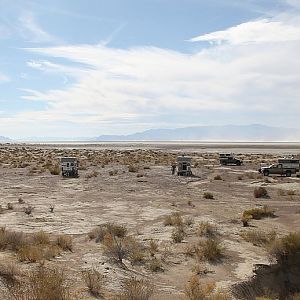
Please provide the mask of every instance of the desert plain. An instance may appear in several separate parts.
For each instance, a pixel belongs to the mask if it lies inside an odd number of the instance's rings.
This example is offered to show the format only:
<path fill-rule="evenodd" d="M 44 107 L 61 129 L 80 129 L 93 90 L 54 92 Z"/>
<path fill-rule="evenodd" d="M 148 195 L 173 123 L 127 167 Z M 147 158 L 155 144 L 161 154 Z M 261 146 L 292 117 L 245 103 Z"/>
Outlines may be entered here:
<path fill-rule="evenodd" d="M 272 245 L 290 234 L 300 232 L 300 177 L 263 176 L 257 171 L 261 164 L 268 165 L 287 155 L 299 156 L 300 144 L 183 144 L 124 144 L 69 144 L 0 144 L 0 197 L 1 202 L 0 227 L 0 299 L 41 299 L 30 295 L 30 280 L 38 269 L 53 270 L 61 276 L 67 292 L 63 297 L 54 299 L 167 299 L 255 299 L 260 296 L 266 299 L 288 299 L 298 292 L 299 268 L 290 275 L 277 270 L 278 282 L 274 280 L 271 266 L 276 264 L 276 254 L 272 256 Z M 193 177 L 172 176 L 171 167 L 178 155 L 183 154 L 192 157 Z M 63 178 L 59 172 L 59 159 L 64 156 L 78 157 L 79 163 L 79 178 Z M 233 152 L 244 161 L 243 166 L 220 166 L 218 157 L 219 152 Z M 264 286 L 253 292 L 247 283 L 257 276 L 257 268 L 268 269 Z M 258 217 L 250 214 L 253 208 L 266 212 Z M 143 291 L 142 295 L 134 297 L 129 295 L 136 288 Z M 264 189 L 262 194 L 255 194 L 259 187 Z"/>

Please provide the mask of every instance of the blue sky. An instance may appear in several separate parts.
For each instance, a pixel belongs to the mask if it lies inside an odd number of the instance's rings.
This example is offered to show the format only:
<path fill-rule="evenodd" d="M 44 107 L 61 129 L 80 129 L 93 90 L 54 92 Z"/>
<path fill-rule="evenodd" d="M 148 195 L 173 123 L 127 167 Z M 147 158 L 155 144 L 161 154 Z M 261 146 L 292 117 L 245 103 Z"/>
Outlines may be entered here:
<path fill-rule="evenodd" d="M 180 0 L 88 0 L 13 0 L 0 0 L 0 134 L 14 138 L 24 138 L 33 136 L 54 137 L 89 137 L 105 134 L 125 134 L 152 128 L 169 128 L 202 125 L 243 124 L 257 123 L 298 127 L 300 107 L 300 0 Z"/>

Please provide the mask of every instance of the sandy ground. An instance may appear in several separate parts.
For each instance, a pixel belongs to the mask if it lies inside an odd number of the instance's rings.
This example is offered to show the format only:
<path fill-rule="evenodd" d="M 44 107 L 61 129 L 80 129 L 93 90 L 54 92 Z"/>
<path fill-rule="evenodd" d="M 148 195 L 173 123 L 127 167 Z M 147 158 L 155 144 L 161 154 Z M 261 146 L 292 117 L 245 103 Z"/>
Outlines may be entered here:
<path fill-rule="evenodd" d="M 109 150 L 91 146 L 75 145 L 1 145 L 0 150 L 0 191 L 2 208 L 6 208 L 8 202 L 13 204 L 14 210 L 4 209 L 0 215 L 0 226 L 6 229 L 31 233 L 41 230 L 55 235 L 64 233 L 73 236 L 74 248 L 73 253 L 67 252 L 47 263 L 65 267 L 81 299 L 94 299 L 89 294 L 81 277 L 81 270 L 94 268 L 106 275 L 108 279 L 107 289 L 111 291 L 118 290 L 122 279 L 131 276 L 142 276 L 152 281 L 156 287 L 153 299 L 183 299 L 184 286 L 193 274 L 193 267 L 200 264 L 207 266 L 209 273 L 200 277 L 205 281 L 215 281 L 219 286 L 229 288 L 234 284 L 252 276 L 255 264 L 270 263 L 265 249 L 245 241 L 240 235 L 245 230 L 261 230 L 267 232 L 274 228 L 279 236 L 300 229 L 300 178 L 273 177 L 266 181 L 257 171 L 261 163 L 267 164 L 274 161 L 284 153 L 300 153 L 299 146 L 289 145 L 284 148 L 281 143 L 278 147 L 265 145 L 257 147 L 232 146 L 226 149 L 235 151 L 245 162 L 243 166 L 219 166 L 217 153 L 225 149 L 221 146 L 207 149 L 194 147 L 190 150 L 184 144 L 183 149 L 173 145 L 166 147 L 159 146 L 135 147 L 113 147 Z M 147 268 L 147 264 L 133 265 L 128 261 L 124 262 L 126 267 L 121 267 L 103 254 L 103 246 L 88 239 L 87 233 L 98 225 L 108 222 L 125 225 L 133 236 L 146 246 L 152 238 L 159 244 L 159 255 L 164 257 L 162 272 L 152 272 Z M 224 257 L 216 263 L 198 262 L 196 258 L 185 255 L 185 248 L 198 240 L 195 231 L 198 224 L 203 221 L 208 221 L 217 226 L 224 249 Z M 59 175 L 51 175 L 49 171 L 40 166 L 48 162 L 56 163 L 62 155 L 76 155 L 84 168 L 80 170 L 79 178 L 63 178 Z M 193 218 L 194 224 L 187 226 L 185 239 L 180 243 L 173 243 L 171 236 L 173 227 L 163 225 L 164 218 L 174 212 L 179 212 L 184 219 Z M 243 228 L 240 219 L 245 209 L 266 205 L 276 210 L 276 218 L 267 218 L 260 220 L 251 220 L 251 228 Z M 171 175 L 171 164 L 182 151 L 192 156 L 194 165 L 193 172 L 195 177 L 187 178 Z M 253 191 L 256 186 L 265 186 L 271 198 L 254 198 Z M 0 260 L 16 260 L 15 254 L 9 251 L 1 251 Z M 28 205 L 34 206 L 33 214 L 29 216 L 24 213 L 24 208 Z M 138 168 L 137 172 L 128 172 L 128 164 L 134 164 Z M 211 192 L 215 199 L 203 199 L 204 192 Z M 279 194 L 279 190 L 286 191 L 293 190 L 295 195 Z M 19 263 L 21 269 L 25 269 L 35 264 Z M 50 204 L 55 206 L 54 213 L 49 212 Z M 215 175 L 221 175 L 221 180 L 214 180 Z M 17 203 L 20 197 L 24 200 L 24 204 Z M 115 171 L 116 175 L 111 175 L 109 171 Z M 95 176 L 89 176 L 95 171 Z"/>

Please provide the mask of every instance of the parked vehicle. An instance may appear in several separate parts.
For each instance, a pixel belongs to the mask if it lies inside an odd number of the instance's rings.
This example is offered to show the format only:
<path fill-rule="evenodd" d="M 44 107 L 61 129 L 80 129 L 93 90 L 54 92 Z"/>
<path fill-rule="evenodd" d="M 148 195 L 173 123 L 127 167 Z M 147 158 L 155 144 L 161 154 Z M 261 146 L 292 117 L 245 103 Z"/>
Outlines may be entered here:
<path fill-rule="evenodd" d="M 234 157 L 236 156 L 232 153 L 223 153 L 219 155 L 220 163 L 222 165 L 236 165 L 240 166 L 243 162 L 243 161 Z"/>
<path fill-rule="evenodd" d="M 62 157 L 61 160 L 61 166 L 62 176 L 65 177 L 78 177 L 78 162 L 77 158 L 73 157 Z"/>
<path fill-rule="evenodd" d="M 265 176 L 274 175 L 279 175 L 289 177 L 298 172 L 299 172 L 299 159 L 281 158 L 283 159 L 278 159 L 278 163 L 277 164 L 273 164 L 269 166 L 259 168 L 259 172 L 261 173 Z"/>

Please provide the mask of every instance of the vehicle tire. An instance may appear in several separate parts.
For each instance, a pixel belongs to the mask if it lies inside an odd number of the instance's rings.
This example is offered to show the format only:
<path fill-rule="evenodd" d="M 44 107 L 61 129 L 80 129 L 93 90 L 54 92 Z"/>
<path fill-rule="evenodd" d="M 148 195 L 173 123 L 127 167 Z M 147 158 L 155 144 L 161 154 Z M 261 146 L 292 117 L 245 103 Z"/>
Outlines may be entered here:
<path fill-rule="evenodd" d="M 269 171 L 267 170 L 266 169 L 263 173 L 264 176 L 269 176 Z"/>
<path fill-rule="evenodd" d="M 237 162 L 237 166 L 241 166 L 241 162 L 239 162 L 241 161 Z"/>
<path fill-rule="evenodd" d="M 291 172 L 289 169 L 287 172 L 286 170 L 286 177 L 290 177 L 292 173 Z"/>

